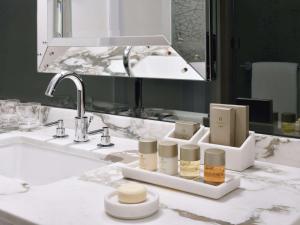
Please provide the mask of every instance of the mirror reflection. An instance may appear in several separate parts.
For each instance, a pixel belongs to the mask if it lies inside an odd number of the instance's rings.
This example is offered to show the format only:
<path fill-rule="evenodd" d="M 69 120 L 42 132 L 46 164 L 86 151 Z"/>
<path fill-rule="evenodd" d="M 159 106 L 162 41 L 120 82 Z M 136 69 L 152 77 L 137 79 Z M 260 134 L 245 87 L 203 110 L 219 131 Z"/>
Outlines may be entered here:
<path fill-rule="evenodd" d="M 51 73 L 59 73 L 62 71 L 72 71 L 81 74 L 89 74 L 107 76 L 115 76 L 139 78 L 149 78 L 172 79 L 199 80 L 204 80 L 198 72 L 196 72 L 171 46 L 136 46 L 134 47 L 49 47 L 42 63 L 40 67 L 40 71 Z M 202 74 L 205 74 L 205 63 L 199 63 L 198 67 Z"/>
<path fill-rule="evenodd" d="M 207 79 L 207 51 L 206 44 L 209 30 L 206 17 L 209 9 L 205 0 L 126 0 L 89 0 L 85 1 L 75 0 L 43 0 L 38 2 L 38 72 L 55 73 L 65 70 L 84 75 L 119 76 L 128 77 L 166 79 L 178 79 L 202 81 Z M 123 61 L 128 59 L 128 66 Z M 127 54 L 125 49 L 129 50 Z"/>
<path fill-rule="evenodd" d="M 230 102 L 250 105 L 250 119 L 252 123 L 252 129 L 258 132 L 289 136 L 299 136 L 300 128 L 300 120 L 298 120 L 300 113 L 299 68 L 300 64 L 299 43 L 300 34 L 298 22 L 300 18 L 300 2 L 295 0 L 286 1 L 282 0 L 274 1 L 268 0 L 264 1 L 254 0 L 247 0 L 245 1 L 235 1 L 235 6 L 233 15 L 234 37 L 234 47 L 232 51 L 233 61 L 233 67 L 231 71 L 234 75 L 232 83 L 233 85 L 231 93 L 233 98 Z"/>
<path fill-rule="evenodd" d="M 130 37 L 130 41 L 127 45 L 133 43 L 135 38 L 137 42 L 141 37 L 146 42 L 150 42 L 156 40 L 162 44 L 167 44 L 171 42 L 171 0 L 84 0 L 47 0 L 47 25 L 49 45 L 53 46 L 58 44 L 66 46 L 74 46 L 74 44 L 86 46 L 103 46 L 111 44 L 119 45 L 126 44 L 126 37 Z M 153 40 L 146 41 L 146 38 L 150 40 L 153 35 Z"/>

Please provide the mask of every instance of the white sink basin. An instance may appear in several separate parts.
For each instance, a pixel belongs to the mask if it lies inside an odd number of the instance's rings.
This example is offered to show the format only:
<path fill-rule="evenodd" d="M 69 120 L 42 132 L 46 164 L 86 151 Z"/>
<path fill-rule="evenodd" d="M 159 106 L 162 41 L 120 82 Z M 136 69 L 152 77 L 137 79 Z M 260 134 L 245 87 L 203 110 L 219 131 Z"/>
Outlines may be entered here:
<path fill-rule="evenodd" d="M 42 185 L 47 184 L 66 178 L 79 175 L 86 171 L 107 165 L 108 163 L 101 160 L 79 156 L 80 155 L 70 154 L 70 150 L 64 147 L 49 143 L 28 138 L 20 137 L 8 138 L 10 139 L 1 140 L 0 145 L 0 175 L 8 177 L 20 179 L 25 181 L 31 185 Z"/>

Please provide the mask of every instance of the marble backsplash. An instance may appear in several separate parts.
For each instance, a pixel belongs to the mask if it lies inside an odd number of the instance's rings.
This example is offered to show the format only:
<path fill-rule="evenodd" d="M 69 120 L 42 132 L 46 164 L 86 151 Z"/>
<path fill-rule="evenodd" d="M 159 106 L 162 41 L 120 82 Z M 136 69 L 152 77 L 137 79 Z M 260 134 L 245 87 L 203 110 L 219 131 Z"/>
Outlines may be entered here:
<path fill-rule="evenodd" d="M 90 130 L 95 130 L 105 126 L 109 127 L 111 135 L 117 137 L 123 137 L 136 140 L 142 137 L 153 137 L 159 140 L 163 139 L 170 131 L 174 127 L 174 123 L 152 120 L 121 116 L 99 113 L 87 113 L 88 116 L 93 116 L 94 118 L 92 124 L 91 122 Z M 256 134 L 255 148 L 256 154 L 256 160 L 272 163 L 286 165 L 296 167 L 300 167 L 300 139 L 289 138 L 262 134 Z M 73 119 L 76 115 L 76 111 L 69 109 L 47 107 L 43 107 L 41 118 L 41 121 L 51 122 L 63 118 L 66 128 L 74 128 L 74 121 Z M 3 129 L 1 133 L 5 132 Z"/>
<path fill-rule="evenodd" d="M 89 116 L 93 114 L 94 119 L 89 130 L 98 129 L 103 126 L 109 126 L 112 135 L 118 137 L 124 137 L 132 139 L 137 139 L 141 137 L 154 137 L 159 140 L 166 136 L 169 131 L 174 127 L 173 123 L 135 118 L 97 113 L 94 114 L 88 113 Z M 256 144 L 255 148 L 256 154 L 256 160 L 260 161 L 273 163 L 296 167 L 300 167 L 300 139 L 287 138 L 260 134 L 256 134 Z M 76 114 L 74 110 L 55 108 L 51 108 L 49 114 L 48 121 L 51 121 L 59 119 L 64 119 L 66 127 L 72 128 L 74 124 L 73 117 Z"/>

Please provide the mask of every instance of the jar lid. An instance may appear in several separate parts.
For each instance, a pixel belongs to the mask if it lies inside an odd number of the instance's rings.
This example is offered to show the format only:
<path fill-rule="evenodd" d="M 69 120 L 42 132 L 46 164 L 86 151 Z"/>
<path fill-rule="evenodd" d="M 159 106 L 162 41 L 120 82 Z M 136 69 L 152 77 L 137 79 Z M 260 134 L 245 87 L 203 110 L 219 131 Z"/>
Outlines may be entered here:
<path fill-rule="evenodd" d="M 173 157 L 177 157 L 178 155 L 178 146 L 176 142 L 170 141 L 161 141 L 158 146 L 159 156 L 164 157 L 170 158 Z"/>
<path fill-rule="evenodd" d="M 189 145 L 182 145 L 180 148 L 180 160 L 187 161 L 196 161 L 200 160 L 200 147 L 197 145 L 191 144 L 187 144 Z"/>
<path fill-rule="evenodd" d="M 281 117 L 281 121 L 283 122 L 294 123 L 296 120 L 296 114 L 292 113 L 282 113 Z"/>
<path fill-rule="evenodd" d="M 153 138 L 141 138 L 139 141 L 139 152 L 144 154 L 148 154 L 157 153 L 157 140 Z"/>
<path fill-rule="evenodd" d="M 206 165 L 215 166 L 224 166 L 225 164 L 225 151 L 220 149 L 207 149 L 205 152 L 204 164 Z"/>

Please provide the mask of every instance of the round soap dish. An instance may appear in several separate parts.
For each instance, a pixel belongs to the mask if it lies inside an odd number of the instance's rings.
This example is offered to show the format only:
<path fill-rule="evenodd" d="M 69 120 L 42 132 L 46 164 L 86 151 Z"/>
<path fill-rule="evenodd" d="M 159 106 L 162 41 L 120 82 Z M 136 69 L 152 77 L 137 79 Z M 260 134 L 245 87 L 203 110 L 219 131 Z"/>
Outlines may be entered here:
<path fill-rule="evenodd" d="M 138 219 L 142 219 L 150 216 L 157 212 L 159 208 L 159 196 L 156 192 L 148 191 L 146 201 L 141 203 L 135 204 L 124 204 L 119 202 L 118 200 L 118 196 L 117 191 L 112 192 L 106 195 L 104 201 L 104 205 L 106 213 L 113 217 L 121 219 L 131 220 Z"/>

